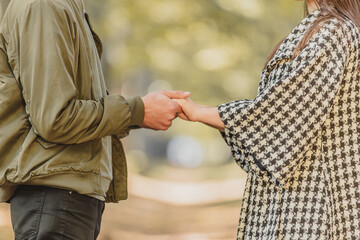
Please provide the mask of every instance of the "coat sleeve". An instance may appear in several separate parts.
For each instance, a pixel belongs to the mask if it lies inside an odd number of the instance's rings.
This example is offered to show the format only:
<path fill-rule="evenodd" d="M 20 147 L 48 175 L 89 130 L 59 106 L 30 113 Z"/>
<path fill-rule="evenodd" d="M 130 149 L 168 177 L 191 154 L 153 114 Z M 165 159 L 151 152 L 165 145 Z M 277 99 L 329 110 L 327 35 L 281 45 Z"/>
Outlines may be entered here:
<path fill-rule="evenodd" d="M 75 39 L 78 30 L 74 22 L 74 16 L 57 1 L 33 1 L 23 12 L 17 13 L 16 24 L 17 57 L 19 62 L 18 67 L 20 81 L 23 89 L 23 94 L 26 104 L 26 109 L 35 132 L 47 141 L 64 144 L 75 144 L 89 141 L 110 135 L 120 135 L 131 127 L 141 123 L 143 116 L 143 104 L 139 97 L 127 100 L 120 96 L 107 96 L 97 100 L 89 100 L 77 99 L 77 90 L 76 83 L 77 71 L 75 67 L 77 59 Z"/>
<path fill-rule="evenodd" d="M 330 112 L 342 80 L 349 52 L 346 39 L 342 29 L 335 19 L 323 25 L 319 31 L 309 42 L 299 55 L 289 63 L 291 67 L 289 72 L 283 73 L 276 79 L 272 80 L 272 84 L 264 90 L 253 100 L 245 100 L 226 103 L 218 107 L 220 115 L 226 127 L 223 137 L 230 146 L 233 154 L 238 163 L 247 172 L 251 171 L 264 176 L 268 176 L 284 186 L 292 176 L 307 152 L 314 143 L 320 132 L 322 126 Z"/>

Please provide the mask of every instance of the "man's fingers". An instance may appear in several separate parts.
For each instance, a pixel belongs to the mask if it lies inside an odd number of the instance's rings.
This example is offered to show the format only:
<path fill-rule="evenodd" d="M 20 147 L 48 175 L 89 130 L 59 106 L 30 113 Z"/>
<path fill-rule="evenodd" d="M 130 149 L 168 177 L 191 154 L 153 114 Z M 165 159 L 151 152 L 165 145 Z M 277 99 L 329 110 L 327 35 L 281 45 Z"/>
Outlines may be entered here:
<path fill-rule="evenodd" d="M 172 99 L 183 99 L 188 98 L 191 94 L 190 92 L 176 91 L 172 91 L 165 90 L 161 91 L 162 94 Z"/>
<path fill-rule="evenodd" d="M 180 104 L 176 101 L 173 101 L 171 100 L 173 104 L 173 109 L 177 115 L 177 113 L 179 113 L 183 112 L 183 111 Z"/>
<path fill-rule="evenodd" d="M 182 106 L 186 101 L 187 100 L 181 99 L 173 99 L 173 101 L 175 101 L 178 105 Z"/>
<path fill-rule="evenodd" d="M 183 111 L 182 107 L 181 106 L 177 104 L 176 114 L 182 113 Z"/>

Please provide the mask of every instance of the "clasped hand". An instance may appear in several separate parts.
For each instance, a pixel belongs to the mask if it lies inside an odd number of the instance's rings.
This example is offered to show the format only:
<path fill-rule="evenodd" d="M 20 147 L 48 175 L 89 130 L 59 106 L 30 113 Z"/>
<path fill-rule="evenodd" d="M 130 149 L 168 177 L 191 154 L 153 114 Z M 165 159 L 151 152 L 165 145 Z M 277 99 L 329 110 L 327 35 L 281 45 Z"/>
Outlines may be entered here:
<path fill-rule="evenodd" d="M 217 108 L 198 104 L 189 99 L 190 94 L 189 92 L 175 91 L 163 91 L 151 93 L 142 98 L 145 108 L 145 112 L 144 121 L 142 127 L 158 130 L 167 130 L 172 124 L 172 122 L 177 116 L 184 120 L 204 123 L 221 131 L 224 131 L 225 126 L 220 117 Z"/>
<path fill-rule="evenodd" d="M 164 90 L 164 91 L 150 93 L 142 98 L 144 104 L 145 112 L 144 120 L 142 126 L 143 127 L 152 129 L 157 130 L 161 130 L 166 131 L 172 124 L 172 122 L 178 115 L 183 113 L 182 109 L 178 103 L 171 99 L 185 99 L 189 97 L 191 93 L 179 91 L 168 91 Z"/>

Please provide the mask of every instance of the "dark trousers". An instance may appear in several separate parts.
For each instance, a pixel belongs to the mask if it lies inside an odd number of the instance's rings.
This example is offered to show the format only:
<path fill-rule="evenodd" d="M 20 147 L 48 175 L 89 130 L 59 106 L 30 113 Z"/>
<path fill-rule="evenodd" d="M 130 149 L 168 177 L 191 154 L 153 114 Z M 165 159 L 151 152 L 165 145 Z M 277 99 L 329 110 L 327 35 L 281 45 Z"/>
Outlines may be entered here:
<path fill-rule="evenodd" d="M 13 197 L 10 201 L 11 209 L 11 218 L 16 240 L 61 240 L 65 239 L 88 240 L 96 239 L 100 231 L 101 218 L 104 210 L 104 202 L 91 197 L 66 190 L 59 189 L 40 186 L 19 186 Z"/>

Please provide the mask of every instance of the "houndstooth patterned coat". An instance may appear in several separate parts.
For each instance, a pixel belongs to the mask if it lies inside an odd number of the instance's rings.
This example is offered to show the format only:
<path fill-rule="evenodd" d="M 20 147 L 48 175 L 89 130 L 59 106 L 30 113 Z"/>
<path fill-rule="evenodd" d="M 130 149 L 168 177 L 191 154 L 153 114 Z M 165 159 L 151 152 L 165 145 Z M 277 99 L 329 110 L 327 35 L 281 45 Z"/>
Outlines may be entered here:
<path fill-rule="evenodd" d="M 299 55 L 292 59 L 293 51 L 308 29 L 322 12 L 317 10 L 304 19 L 290 34 L 284 41 L 273 58 L 268 64 L 262 74 L 258 94 L 254 100 L 244 100 L 227 103 L 219 106 L 219 113 L 226 126 L 224 137 L 231 149 L 236 162 L 249 174 L 243 200 L 238 232 L 238 239 L 255 240 L 275 240 L 279 239 L 296 240 L 339 240 L 360 239 L 360 87 L 359 30 L 351 21 L 343 22 L 333 19 L 324 24 Z"/>

